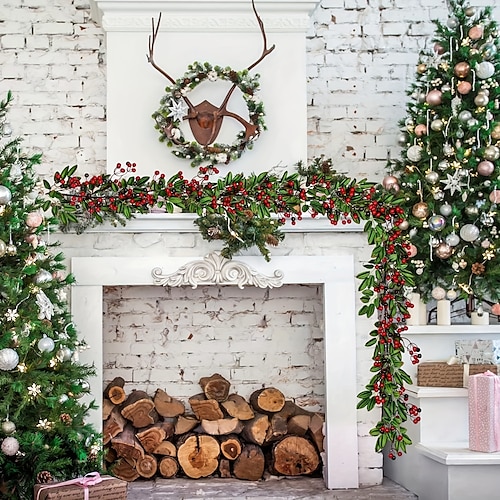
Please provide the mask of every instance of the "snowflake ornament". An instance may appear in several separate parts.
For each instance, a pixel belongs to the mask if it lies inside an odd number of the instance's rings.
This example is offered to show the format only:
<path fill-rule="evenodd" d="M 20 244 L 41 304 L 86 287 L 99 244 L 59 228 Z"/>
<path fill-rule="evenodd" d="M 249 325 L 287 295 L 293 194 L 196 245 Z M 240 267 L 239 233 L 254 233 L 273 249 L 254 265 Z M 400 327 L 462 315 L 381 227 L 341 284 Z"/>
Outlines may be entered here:
<path fill-rule="evenodd" d="M 173 121 L 182 121 L 187 114 L 188 108 L 184 101 L 181 100 L 177 102 L 171 99 L 171 104 L 169 108 L 170 113 L 166 116 L 173 119 Z"/>
<path fill-rule="evenodd" d="M 449 190 L 452 196 L 457 192 L 461 192 L 462 188 L 465 186 L 464 182 L 460 179 L 461 173 L 458 169 L 452 174 L 447 174 L 447 179 L 439 181 L 444 184 L 444 190 Z"/>

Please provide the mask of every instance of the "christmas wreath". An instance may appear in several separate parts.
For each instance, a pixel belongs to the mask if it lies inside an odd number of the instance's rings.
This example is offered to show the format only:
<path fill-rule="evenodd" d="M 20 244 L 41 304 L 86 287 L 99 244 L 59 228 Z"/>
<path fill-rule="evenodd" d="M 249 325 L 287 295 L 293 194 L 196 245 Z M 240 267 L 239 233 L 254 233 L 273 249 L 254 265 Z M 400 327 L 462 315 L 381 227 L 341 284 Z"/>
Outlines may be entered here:
<path fill-rule="evenodd" d="M 255 140 L 259 137 L 261 131 L 266 129 L 264 121 L 264 105 L 257 96 L 259 89 L 259 74 L 250 75 L 247 69 L 239 72 L 227 67 L 213 66 L 207 62 L 203 63 L 193 62 L 183 76 L 175 81 L 174 85 L 165 88 L 165 94 L 161 99 L 159 109 L 152 115 L 155 122 L 155 128 L 160 132 L 160 141 L 166 142 L 167 146 L 175 148 L 173 154 L 178 157 L 191 160 L 191 166 L 226 164 L 239 158 L 246 149 L 251 149 Z M 247 106 L 249 118 L 248 124 L 254 127 L 256 133 L 249 135 L 245 130 L 238 133 L 236 139 L 232 144 L 214 143 L 205 146 L 195 141 L 190 141 L 185 138 L 181 128 L 182 121 L 188 118 L 189 108 L 184 99 L 189 92 L 206 80 L 213 81 L 222 80 L 229 81 L 239 89 Z"/>

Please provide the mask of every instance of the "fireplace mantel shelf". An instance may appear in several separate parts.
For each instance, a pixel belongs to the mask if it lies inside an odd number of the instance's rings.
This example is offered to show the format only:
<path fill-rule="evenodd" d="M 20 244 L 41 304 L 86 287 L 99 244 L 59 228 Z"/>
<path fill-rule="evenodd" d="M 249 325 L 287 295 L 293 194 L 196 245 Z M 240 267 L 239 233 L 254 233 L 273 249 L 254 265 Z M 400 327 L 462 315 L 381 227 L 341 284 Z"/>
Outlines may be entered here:
<path fill-rule="evenodd" d="M 198 215 L 187 213 L 175 213 L 171 214 L 161 213 L 152 213 L 148 214 L 137 214 L 135 218 L 128 221 L 125 226 L 115 226 L 109 223 L 106 223 L 86 230 L 86 232 L 101 233 L 101 232 L 134 233 L 180 233 L 199 232 L 198 227 L 193 223 Z M 293 225 L 288 221 L 282 228 L 283 232 L 288 233 L 322 233 L 329 232 L 333 233 L 354 232 L 363 232 L 363 225 L 356 223 L 332 225 L 326 217 L 319 217 L 314 219 L 309 216 L 304 216 L 302 220 Z"/>

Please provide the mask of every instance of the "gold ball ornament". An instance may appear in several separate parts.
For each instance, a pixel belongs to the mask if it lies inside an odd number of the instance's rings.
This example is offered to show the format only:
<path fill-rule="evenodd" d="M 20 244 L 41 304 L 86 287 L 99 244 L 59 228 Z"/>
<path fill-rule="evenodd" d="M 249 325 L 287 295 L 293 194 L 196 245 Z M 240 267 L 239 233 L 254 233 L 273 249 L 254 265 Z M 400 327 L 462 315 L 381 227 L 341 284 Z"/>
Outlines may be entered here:
<path fill-rule="evenodd" d="M 500 148 L 496 146 L 492 145 L 485 147 L 483 154 L 483 157 L 485 160 L 494 161 L 498 160 L 500 157 Z"/>
<path fill-rule="evenodd" d="M 468 32 L 468 35 L 471 40 L 478 40 L 482 38 L 484 31 L 483 27 L 481 25 L 477 25 L 471 27 Z"/>
<path fill-rule="evenodd" d="M 419 63 L 417 67 L 417 71 L 419 74 L 423 74 L 427 71 L 427 67 L 426 64 L 422 63 Z"/>
<path fill-rule="evenodd" d="M 467 62 L 463 61 L 458 63 L 454 66 L 454 74 L 459 78 L 466 78 L 470 71 L 470 66 Z"/>
<path fill-rule="evenodd" d="M 474 99 L 474 104 L 479 107 L 486 106 L 487 103 L 488 105 L 489 100 L 488 95 L 487 95 L 483 93 L 478 93 Z"/>
<path fill-rule="evenodd" d="M 444 126 L 444 124 L 442 120 L 440 119 L 435 119 L 431 122 L 430 126 L 433 131 L 435 131 L 439 132 L 443 130 Z"/>
<path fill-rule="evenodd" d="M 467 7 L 464 11 L 465 15 L 468 17 L 473 17 L 475 14 L 475 8 L 473 7 Z"/>
<path fill-rule="evenodd" d="M 421 219 L 425 219 L 429 214 L 429 208 L 427 203 L 423 202 L 419 202 L 412 206 L 412 214 L 416 217 Z"/>
<path fill-rule="evenodd" d="M 500 124 L 495 124 L 493 128 L 491 133 L 491 137 L 496 140 L 499 140 L 500 138 Z"/>

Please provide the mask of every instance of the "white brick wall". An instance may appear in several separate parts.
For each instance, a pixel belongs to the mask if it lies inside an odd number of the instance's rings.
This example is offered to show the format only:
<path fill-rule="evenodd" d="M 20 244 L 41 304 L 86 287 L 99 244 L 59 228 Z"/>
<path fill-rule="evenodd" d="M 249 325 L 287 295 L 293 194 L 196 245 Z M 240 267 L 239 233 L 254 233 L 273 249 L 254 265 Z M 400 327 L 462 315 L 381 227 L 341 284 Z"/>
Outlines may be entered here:
<path fill-rule="evenodd" d="M 307 61 L 309 113 L 308 132 L 309 156 L 322 154 L 333 158 L 336 169 L 356 178 L 382 179 L 388 152 L 397 157 L 398 120 L 405 114 L 406 90 L 412 80 L 419 49 L 425 46 L 434 29 L 429 19 L 446 20 L 446 1 L 440 0 L 321 0 L 312 17 L 307 42 Z M 0 98 L 10 89 L 14 96 L 14 104 L 9 116 L 15 133 L 24 137 L 23 147 L 28 151 L 43 153 L 40 175 L 50 175 L 68 165 L 78 164 L 80 172 L 99 173 L 105 170 L 106 148 L 106 87 L 104 32 L 91 21 L 88 0 L 3 0 L 0 28 Z M 146 255 L 198 256 L 214 249 L 193 232 L 180 235 L 163 234 L 96 233 L 78 236 L 57 234 L 67 257 L 86 255 Z M 357 270 L 361 271 L 370 251 L 362 234 L 288 234 L 284 243 L 272 252 L 276 255 L 354 253 Z M 382 457 L 373 452 L 374 439 L 369 436 L 369 430 L 377 419 L 376 412 L 360 411 L 359 416 L 360 456 L 360 479 L 362 484 L 376 484 L 382 480 Z M 179 380 L 179 366 L 152 369 L 149 365 L 151 354 L 144 331 L 138 331 L 134 351 L 144 357 L 132 372 L 139 381 L 159 379 L 160 371 L 173 380 Z M 363 347 L 372 324 L 364 318 L 358 318 L 356 328 L 358 351 L 358 385 L 360 391 L 369 378 L 370 351 Z M 241 381 L 255 376 L 254 366 L 261 354 L 255 351 L 241 354 L 237 362 L 233 353 L 226 355 L 226 365 L 239 363 Z M 287 365 L 307 362 L 303 352 L 291 352 L 285 356 Z M 112 347 L 125 362 L 129 349 L 116 342 Z M 475 0 L 472 4 L 479 6 L 494 5 L 493 0 Z M 192 364 L 205 362 L 203 354 L 192 357 Z M 500 9 L 496 8 L 495 17 L 500 19 Z M 185 375 L 196 378 L 193 372 Z M 279 356 L 272 363 L 278 365 Z"/>

